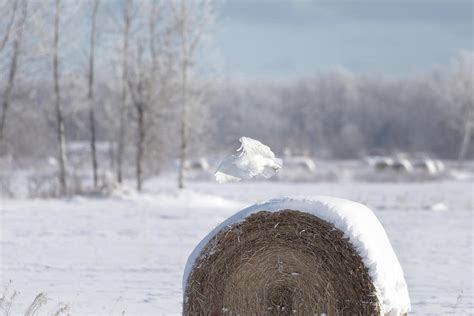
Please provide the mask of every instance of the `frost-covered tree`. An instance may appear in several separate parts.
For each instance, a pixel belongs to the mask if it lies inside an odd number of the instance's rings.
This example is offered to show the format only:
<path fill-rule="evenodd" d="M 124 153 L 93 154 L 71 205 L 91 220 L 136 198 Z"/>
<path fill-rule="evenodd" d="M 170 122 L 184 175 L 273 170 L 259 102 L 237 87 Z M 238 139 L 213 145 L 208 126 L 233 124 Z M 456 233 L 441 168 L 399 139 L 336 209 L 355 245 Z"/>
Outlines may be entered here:
<path fill-rule="evenodd" d="M 456 60 L 451 65 L 452 82 L 449 86 L 451 87 L 450 92 L 451 101 L 455 107 L 459 109 L 457 119 L 454 124 L 456 128 L 460 133 L 461 139 L 459 148 L 458 159 L 460 163 L 462 163 L 470 149 L 473 130 L 474 128 L 474 54 L 467 52 L 462 52 Z"/>
<path fill-rule="evenodd" d="M 177 39 L 180 56 L 179 60 L 180 78 L 180 101 L 181 105 L 180 132 L 180 139 L 181 143 L 179 157 L 179 165 L 178 186 L 180 189 L 184 188 L 185 163 L 187 158 L 187 154 L 189 138 L 189 107 L 193 105 L 190 96 L 190 86 L 192 71 L 196 61 L 197 54 L 197 50 L 208 27 L 212 20 L 210 1 L 175 0 L 170 2 L 175 22 L 177 34 Z"/>
<path fill-rule="evenodd" d="M 60 81 L 59 66 L 59 44 L 60 28 L 61 6 L 61 0 L 55 0 L 54 28 L 53 34 L 54 34 L 52 54 L 53 70 L 53 84 L 54 100 L 56 116 L 56 129 L 58 145 L 59 178 L 60 188 L 60 194 L 64 196 L 67 192 L 67 167 L 66 144 L 65 136 L 64 117 L 61 101 L 60 88 L 59 79 Z"/>
<path fill-rule="evenodd" d="M 99 6 L 99 0 L 94 0 L 92 6 L 91 19 L 90 42 L 89 60 L 88 79 L 88 94 L 87 96 L 89 104 L 89 113 L 90 135 L 91 159 L 93 175 L 93 183 L 95 189 L 98 185 L 98 162 L 96 148 L 96 129 L 95 114 L 94 93 L 95 63 L 95 55 L 97 31 L 97 14 Z"/>
<path fill-rule="evenodd" d="M 119 124 L 118 128 L 117 147 L 117 181 L 122 184 L 123 176 L 123 165 L 125 146 L 125 130 L 126 132 L 125 124 L 126 124 L 125 120 L 127 105 L 127 88 L 129 57 L 129 43 L 130 31 L 132 20 L 132 13 L 133 5 L 132 0 L 125 0 L 122 4 L 122 18 L 123 22 L 121 35 L 122 39 L 121 64 L 122 67 L 121 72 L 121 95 L 119 105 L 119 116 L 118 120 Z"/>
<path fill-rule="evenodd" d="M 174 58 L 173 27 L 172 20 L 166 18 L 169 8 L 164 1 L 154 1 L 143 3 L 135 3 L 135 12 L 133 34 L 130 38 L 130 43 L 128 57 L 127 83 L 128 91 L 134 109 L 129 116 L 136 122 L 135 163 L 135 173 L 138 191 L 142 189 L 145 164 L 147 153 L 152 151 L 154 147 L 158 146 L 159 139 L 150 140 L 162 123 L 160 119 L 168 109 L 172 101 L 176 63 Z"/>

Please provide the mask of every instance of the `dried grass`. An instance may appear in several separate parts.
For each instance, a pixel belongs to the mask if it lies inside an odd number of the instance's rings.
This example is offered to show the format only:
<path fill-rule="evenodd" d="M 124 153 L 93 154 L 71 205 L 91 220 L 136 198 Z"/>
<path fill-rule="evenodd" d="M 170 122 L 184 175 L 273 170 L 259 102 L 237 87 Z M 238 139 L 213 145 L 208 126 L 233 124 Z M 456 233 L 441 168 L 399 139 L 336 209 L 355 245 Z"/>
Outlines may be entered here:
<path fill-rule="evenodd" d="M 64 303 L 59 303 L 55 309 L 56 311 L 52 313 L 53 316 L 68 315 L 69 309 L 69 305 Z"/>
<path fill-rule="evenodd" d="M 379 308 L 373 284 L 360 257 L 341 232 L 332 225 L 312 215 L 293 210 L 284 210 L 274 213 L 262 211 L 250 216 L 244 221 L 222 230 L 213 238 L 203 250 L 188 279 L 183 310 L 184 315 L 222 314 L 237 315 L 304 315 L 325 313 L 329 315 L 372 315 L 379 314 Z"/>
<path fill-rule="evenodd" d="M 18 294 L 16 291 L 10 291 L 11 282 L 10 281 L 6 287 L 5 287 L 1 298 L 0 299 L 0 310 L 3 311 L 4 315 L 6 316 L 10 315 L 11 309 L 15 299 Z M 10 292 L 12 293 L 10 295 L 9 291 Z"/>
<path fill-rule="evenodd" d="M 11 285 L 11 280 L 4 289 L 2 296 L 0 298 L 0 310 L 3 316 L 10 316 L 11 314 L 12 307 L 16 297 L 18 296 L 18 292 L 10 289 Z M 25 316 L 35 316 L 38 312 L 48 301 L 47 295 L 44 293 L 39 293 L 28 307 L 24 315 Z M 53 311 L 50 315 L 54 316 L 69 315 L 69 305 L 61 302 L 56 305 Z"/>
<path fill-rule="evenodd" d="M 32 316 L 45 304 L 46 304 L 48 299 L 47 298 L 46 294 L 42 292 L 37 295 L 34 300 L 28 308 L 26 312 L 25 311 L 25 316 Z"/>

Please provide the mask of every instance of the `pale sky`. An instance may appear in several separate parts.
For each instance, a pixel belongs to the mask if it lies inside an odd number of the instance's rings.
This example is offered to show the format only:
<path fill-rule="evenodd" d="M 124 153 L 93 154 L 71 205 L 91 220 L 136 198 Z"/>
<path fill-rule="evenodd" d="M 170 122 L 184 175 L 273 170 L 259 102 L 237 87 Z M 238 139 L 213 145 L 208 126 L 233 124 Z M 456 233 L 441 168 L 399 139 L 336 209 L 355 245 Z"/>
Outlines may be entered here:
<path fill-rule="evenodd" d="M 267 76 L 278 77 L 309 74 L 340 66 L 356 72 L 396 74 L 409 74 L 429 69 L 446 64 L 460 51 L 473 51 L 473 12 L 474 2 L 470 0 L 366 0 L 341 1 L 250 0 L 225 0 L 216 7 L 217 18 L 213 35 L 214 41 L 223 62 L 224 73 L 248 76 Z"/>

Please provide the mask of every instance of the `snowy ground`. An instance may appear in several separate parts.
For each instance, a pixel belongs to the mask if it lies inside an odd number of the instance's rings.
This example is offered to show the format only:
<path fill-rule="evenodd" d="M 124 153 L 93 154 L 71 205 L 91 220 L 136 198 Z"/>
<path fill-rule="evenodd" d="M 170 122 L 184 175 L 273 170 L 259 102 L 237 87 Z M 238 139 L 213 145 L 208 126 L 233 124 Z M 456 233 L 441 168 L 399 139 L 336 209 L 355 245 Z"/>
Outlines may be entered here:
<path fill-rule="evenodd" d="M 290 183 L 264 182 L 221 185 L 210 182 L 193 182 L 181 193 L 171 187 L 176 183 L 163 180 L 148 181 L 145 194 L 123 198 L 75 198 L 68 200 L 1 200 L 0 208 L 0 286 L 5 287 L 11 279 L 10 288 L 19 291 L 11 315 L 22 315 L 38 292 L 46 292 L 50 299 L 38 314 L 50 315 L 60 301 L 70 303 L 72 315 L 123 315 L 139 315 L 180 314 L 182 301 L 181 278 L 187 257 L 197 243 L 217 224 L 240 209 L 257 201 L 288 195 L 333 195 L 365 203 L 373 209 L 385 228 L 405 272 L 411 298 L 413 314 L 452 314 L 461 315 L 474 313 L 473 256 L 473 183 L 452 181 L 419 183 Z"/>

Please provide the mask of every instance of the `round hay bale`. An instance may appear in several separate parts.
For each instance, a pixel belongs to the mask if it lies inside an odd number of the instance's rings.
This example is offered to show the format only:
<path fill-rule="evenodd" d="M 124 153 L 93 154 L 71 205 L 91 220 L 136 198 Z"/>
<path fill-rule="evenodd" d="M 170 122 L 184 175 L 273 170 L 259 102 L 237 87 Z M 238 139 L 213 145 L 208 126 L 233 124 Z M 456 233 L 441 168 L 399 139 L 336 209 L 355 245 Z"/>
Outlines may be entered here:
<path fill-rule="evenodd" d="M 188 260 L 183 280 L 184 294 L 183 315 L 203 314 L 256 315 L 264 314 L 293 315 L 319 314 L 340 315 L 373 315 L 389 313 L 394 315 L 406 313 L 409 309 L 408 293 L 401 269 L 381 225 L 369 209 L 359 204 L 339 199 L 321 197 L 311 200 L 280 199 L 253 206 L 238 213 L 217 227 L 195 249 Z M 371 227 L 372 231 L 364 235 L 361 231 Z M 367 241 L 367 237 L 378 237 L 373 241 Z M 392 272 L 390 276 L 386 277 L 385 272 Z M 389 250 L 379 248 L 388 245 Z"/>

